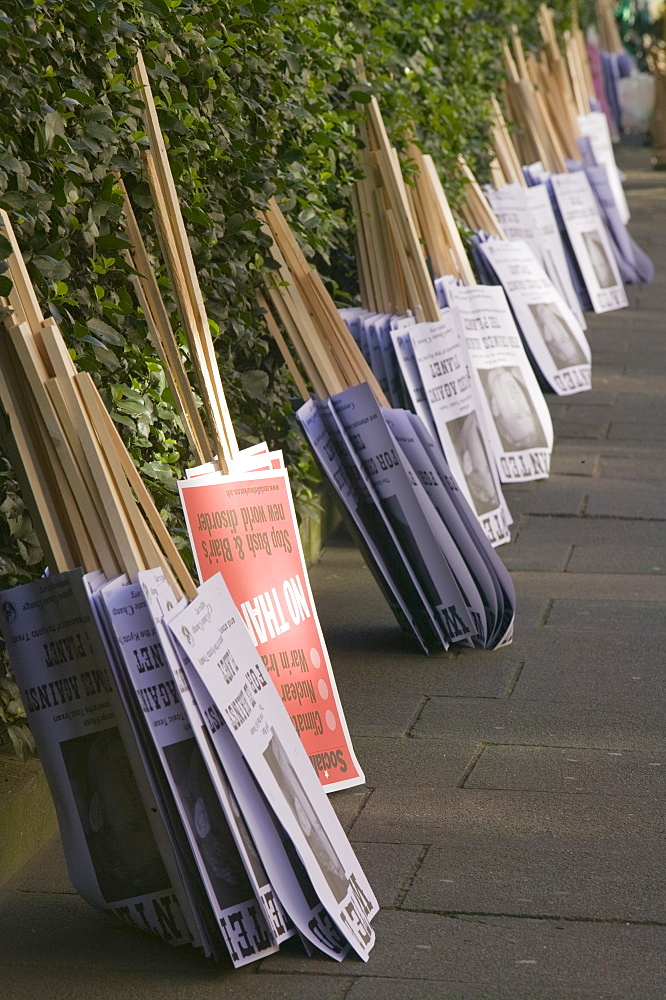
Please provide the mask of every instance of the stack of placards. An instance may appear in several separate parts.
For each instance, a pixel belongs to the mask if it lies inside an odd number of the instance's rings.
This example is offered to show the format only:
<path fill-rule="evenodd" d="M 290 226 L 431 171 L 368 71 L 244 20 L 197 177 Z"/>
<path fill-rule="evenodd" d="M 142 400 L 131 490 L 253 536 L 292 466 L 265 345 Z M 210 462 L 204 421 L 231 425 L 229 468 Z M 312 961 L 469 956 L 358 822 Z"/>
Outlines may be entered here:
<path fill-rule="evenodd" d="M 401 409 L 380 409 L 367 386 L 359 385 L 324 401 L 310 400 L 296 413 L 318 462 L 338 495 L 352 533 L 401 625 L 414 635 L 426 653 L 448 648 L 453 642 L 493 649 L 511 640 L 515 600 L 513 583 L 468 504 L 440 448 L 417 415 Z M 489 512 L 489 526 L 497 515 L 496 507 Z M 497 531 L 505 530 L 501 519 Z"/>
<path fill-rule="evenodd" d="M 68 869 L 75 888 L 91 904 L 174 945 L 191 944 L 218 960 L 227 954 L 236 968 L 275 952 L 283 941 L 297 933 L 310 954 L 316 949 L 340 961 L 353 949 L 365 961 L 375 940 L 371 922 L 377 902 L 337 818 L 268 671 L 220 574 L 203 583 L 192 602 L 177 599 L 160 570 L 141 571 L 137 583 L 73 569 L 0 593 L 3 631 L 13 669 L 56 805 Z M 307 683 L 293 679 L 293 690 L 304 690 Z"/>

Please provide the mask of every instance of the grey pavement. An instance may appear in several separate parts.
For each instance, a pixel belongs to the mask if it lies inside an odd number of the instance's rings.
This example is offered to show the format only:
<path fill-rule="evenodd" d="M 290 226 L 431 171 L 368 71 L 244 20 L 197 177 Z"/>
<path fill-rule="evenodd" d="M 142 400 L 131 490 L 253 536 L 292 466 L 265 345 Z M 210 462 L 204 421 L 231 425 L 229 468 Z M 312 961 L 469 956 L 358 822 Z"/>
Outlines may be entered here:
<path fill-rule="evenodd" d="M 375 922 L 377 943 L 368 963 L 307 958 L 296 944 L 245 971 L 235 972 L 116 925 L 81 901 L 69 885 L 57 839 L 39 853 L 0 891 L 0 998 L 11 1000 L 32 996 L 80 1000 L 97 997 L 363 1000 L 661 1000 L 666 997 L 666 749 L 666 243 L 664 236 L 666 176 L 649 169 L 649 151 L 633 141 L 618 150 L 632 213 L 631 232 L 655 261 L 657 276 L 653 284 L 629 289 L 630 309 L 588 319 L 593 358 L 593 391 L 567 399 L 548 397 L 557 433 L 552 477 L 544 482 L 506 489 L 515 522 L 512 543 L 499 550 L 516 583 L 518 604 L 514 643 L 499 652 L 458 650 L 427 659 L 400 633 L 364 562 L 342 532 L 337 535 L 311 573 L 316 600 L 353 739 L 368 784 L 331 796 L 382 905 Z"/>

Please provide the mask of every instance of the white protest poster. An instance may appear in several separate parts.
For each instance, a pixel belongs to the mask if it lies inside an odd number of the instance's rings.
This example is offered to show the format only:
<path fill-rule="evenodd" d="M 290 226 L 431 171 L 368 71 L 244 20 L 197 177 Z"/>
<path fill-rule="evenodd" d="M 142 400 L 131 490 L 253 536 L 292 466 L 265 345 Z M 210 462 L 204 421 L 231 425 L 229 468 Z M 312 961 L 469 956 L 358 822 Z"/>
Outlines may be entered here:
<path fill-rule="evenodd" d="M 586 338 L 576 319 L 525 243 L 490 239 L 479 247 L 487 258 L 501 283 L 512 308 L 527 348 L 544 379 L 558 395 L 566 395 L 591 389 L 591 352 Z"/>
<path fill-rule="evenodd" d="M 411 338 L 411 331 L 416 324 L 412 323 L 408 328 L 392 328 L 390 334 L 393 342 L 396 356 L 412 407 L 429 430 L 435 436 L 437 434 L 422 378 L 417 363 Z"/>
<path fill-rule="evenodd" d="M 10 661 L 56 807 L 67 867 L 73 886 L 86 901 L 113 914 L 124 923 L 151 932 L 172 945 L 201 944 L 170 843 L 142 769 L 131 729 L 123 708 L 88 599 L 81 570 L 71 570 L 0 593 L 3 632 Z"/>
<path fill-rule="evenodd" d="M 409 411 L 398 409 L 384 409 L 383 415 L 403 457 L 403 461 L 414 474 L 440 519 L 439 531 L 434 526 L 433 531 L 439 535 L 443 526 L 444 532 L 440 537 L 444 553 L 458 585 L 465 598 L 476 627 L 477 634 L 474 638 L 474 644 L 485 648 L 489 634 L 494 630 L 494 620 L 497 609 L 494 586 L 446 489 L 439 479 L 438 475 L 412 425 Z"/>
<path fill-rule="evenodd" d="M 590 140 L 592 150 L 596 163 L 606 168 L 615 203 L 618 209 L 622 222 L 626 225 L 630 218 L 630 214 L 619 171 L 616 162 L 607 118 L 603 112 L 598 111 L 577 116 L 577 123 L 582 135 Z"/>
<path fill-rule="evenodd" d="M 318 897 L 339 932 L 365 961 L 374 943 L 374 932 L 370 923 L 378 904 L 336 815 L 316 775 L 262 661 L 257 652 L 220 574 L 215 575 L 202 585 L 190 605 L 167 621 L 170 629 L 184 653 L 183 664 L 186 673 L 196 673 L 211 702 L 202 712 L 213 743 L 222 728 L 234 739 L 250 772 L 299 856 Z M 273 884 L 278 888 L 281 876 L 271 858 L 261 856 Z M 250 827 L 256 842 L 258 834 Z M 289 913 L 288 903 L 281 897 Z"/>
<path fill-rule="evenodd" d="M 618 266 L 626 282 L 652 281 L 654 277 L 654 266 L 649 257 L 632 238 L 626 226 L 621 220 L 609 180 L 607 168 L 601 165 L 585 167 L 586 174 L 602 211 L 615 253 Z"/>
<path fill-rule="evenodd" d="M 182 764 L 187 761 L 186 787 L 190 785 L 190 740 L 194 740 L 206 768 L 208 780 L 221 807 L 259 904 L 273 939 L 279 944 L 294 935 L 295 929 L 283 909 L 264 868 L 226 775 L 206 733 L 203 717 L 184 673 L 170 632 L 164 622 L 165 615 L 170 615 L 187 606 L 185 599 L 178 603 L 161 570 L 150 570 L 139 573 L 139 583 L 142 589 L 166 666 L 166 673 L 177 689 L 187 722 L 178 719 L 189 739 L 172 744 L 164 742 L 172 759 L 167 770 L 173 766 L 175 782 L 182 773 Z M 198 795 L 188 797 L 192 803 L 197 840 L 211 840 L 204 853 L 211 857 L 213 870 L 217 869 L 214 882 L 221 877 L 227 881 L 229 874 L 215 829 L 220 826 L 211 822 L 207 800 Z M 250 904 L 247 922 L 242 911 L 229 916 L 229 924 L 241 955 L 250 957 L 264 942 Z M 143 694 L 150 706 L 159 695 L 159 682 L 144 685 Z M 195 788 L 200 789 L 206 780 L 197 764 Z"/>
<path fill-rule="evenodd" d="M 535 255 L 553 284 L 560 293 L 578 321 L 581 329 L 585 330 L 587 325 L 573 281 L 557 220 L 554 213 L 547 185 L 542 183 L 525 189 L 526 199 L 531 212 L 535 228 L 537 249 Z"/>
<path fill-rule="evenodd" d="M 310 399 L 295 414 L 311 446 L 314 456 L 334 489 L 349 516 L 348 527 L 402 629 L 414 635 L 425 653 L 442 649 L 445 641 L 435 622 L 433 613 L 406 557 L 357 456 L 353 452 L 346 435 L 330 413 L 325 403 Z"/>
<path fill-rule="evenodd" d="M 144 732 L 156 749 L 160 767 L 164 772 L 220 934 L 223 938 L 234 967 L 239 967 L 278 951 L 278 945 L 267 923 L 239 852 L 232 832 L 193 733 L 177 684 L 169 670 L 164 651 L 141 584 L 130 584 L 101 590 L 109 621 L 116 637 L 126 673 L 145 721 Z"/>
<path fill-rule="evenodd" d="M 459 314 L 476 384 L 477 398 L 485 414 L 485 422 L 503 483 L 529 481 L 548 477 L 553 440 L 552 420 L 542 392 L 530 364 L 502 287 L 476 285 L 450 289 L 450 304 Z"/>
<path fill-rule="evenodd" d="M 363 383 L 331 397 L 330 406 L 342 425 L 394 530 L 448 642 L 457 642 L 473 637 L 475 625 L 446 558 L 446 550 L 450 539 L 422 486 L 397 446 L 368 384 Z"/>
<path fill-rule="evenodd" d="M 595 312 L 602 313 L 628 306 L 628 302 L 609 237 L 594 194 L 584 171 L 580 170 L 567 174 L 552 175 L 551 183 L 570 243 Z"/>
<path fill-rule="evenodd" d="M 383 391 L 388 397 L 389 393 L 389 385 L 384 356 L 380 342 L 379 329 L 384 326 L 389 327 L 391 320 L 391 314 L 371 313 L 361 319 L 361 325 L 367 346 L 370 367 Z"/>
<path fill-rule="evenodd" d="M 411 330 L 412 345 L 438 437 L 451 470 L 478 518 L 491 544 L 498 545 L 509 541 L 511 518 L 501 490 L 495 462 L 488 442 L 487 431 L 477 410 L 467 349 L 456 317 L 447 309 L 442 311 L 440 322 L 419 324 Z"/>
<path fill-rule="evenodd" d="M 409 417 L 414 431 L 423 446 L 440 482 L 444 485 L 472 541 L 490 573 L 495 589 L 497 601 L 496 626 L 494 634 L 488 638 L 494 649 L 512 642 L 516 597 L 512 578 L 502 561 L 496 553 L 474 510 L 469 503 L 449 467 L 439 442 L 432 437 L 416 415 L 410 412 Z"/>
<path fill-rule="evenodd" d="M 200 580 L 204 581 L 217 572 L 221 571 L 258 649 L 323 784 L 331 790 L 349 787 L 364 782 L 363 774 L 353 749 L 311 590 L 286 469 L 276 469 L 208 479 L 192 479 L 179 483 L 181 499 Z M 335 766 L 326 766 L 324 762 L 336 761 Z"/>
<path fill-rule="evenodd" d="M 540 257 L 539 240 L 537 236 L 535 223 L 527 197 L 527 193 L 530 189 L 522 185 L 513 183 L 496 190 L 489 186 L 486 190 L 487 197 L 497 217 L 508 240 L 521 240 L 527 243 L 537 259 Z"/>

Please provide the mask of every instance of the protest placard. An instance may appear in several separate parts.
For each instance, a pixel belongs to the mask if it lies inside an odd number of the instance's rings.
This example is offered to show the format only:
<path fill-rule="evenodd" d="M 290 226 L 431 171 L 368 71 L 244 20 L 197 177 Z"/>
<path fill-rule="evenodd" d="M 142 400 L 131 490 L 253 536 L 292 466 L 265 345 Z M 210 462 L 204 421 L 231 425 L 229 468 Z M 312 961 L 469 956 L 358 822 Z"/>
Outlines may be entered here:
<path fill-rule="evenodd" d="M 516 596 L 512 579 L 502 560 L 498 557 L 477 516 L 455 478 L 451 472 L 439 442 L 435 441 L 416 415 L 409 413 L 410 419 L 414 432 L 422 445 L 439 481 L 444 485 L 461 521 L 467 530 L 469 537 L 490 573 L 495 590 L 497 607 L 495 629 L 488 639 L 489 648 L 498 648 L 512 641 Z M 473 559 L 469 558 L 468 565 L 475 572 Z M 489 605 L 493 601 L 489 597 Z"/>
<path fill-rule="evenodd" d="M 483 411 L 491 445 L 498 464 L 501 481 L 505 483 L 527 481 L 548 477 L 553 438 L 552 421 L 542 393 L 528 359 L 503 289 L 499 286 L 453 286 L 449 292 L 450 305 L 459 315 L 475 382 L 477 399 Z"/>
<path fill-rule="evenodd" d="M 607 226 L 608 232 L 622 278 L 626 282 L 651 281 L 654 277 L 654 265 L 649 257 L 632 237 L 621 217 L 615 198 L 615 194 L 612 188 L 607 167 L 599 164 L 585 166 L 585 171 Z"/>
<path fill-rule="evenodd" d="M 496 191 L 488 189 L 488 197 L 501 223 L 508 240 L 525 242 L 575 315 L 582 329 L 587 327 L 575 289 L 573 285 L 557 223 L 554 215 L 547 188 L 543 183 L 527 187 L 511 184 Z"/>
<path fill-rule="evenodd" d="M 240 808 L 220 761 L 208 737 L 201 709 L 182 669 L 180 656 L 172 635 L 165 623 L 165 618 L 180 611 L 187 603 L 177 601 L 170 587 L 159 570 L 141 572 L 139 579 L 170 676 L 176 685 L 188 723 L 190 733 L 196 741 L 209 778 L 233 836 L 237 850 L 243 861 L 247 875 L 262 909 L 273 939 L 279 944 L 294 935 L 295 929 L 270 882 Z M 239 934 L 249 934 L 242 919 L 236 918 Z M 251 954 L 251 943 L 245 940 L 242 949 Z M 254 918 L 250 912 L 250 926 L 254 926 Z"/>
<path fill-rule="evenodd" d="M 594 111 L 587 114 L 577 116 L 577 123 L 582 136 L 589 139 L 596 163 L 606 168 L 609 183 L 618 212 L 622 223 L 626 225 L 630 218 L 630 214 L 620 175 L 616 162 L 607 117 L 602 111 Z"/>
<path fill-rule="evenodd" d="M 352 746 L 311 591 L 286 470 L 275 469 L 212 480 L 196 479 L 180 482 L 180 493 L 199 576 L 202 581 L 221 571 L 246 624 L 318 774 L 328 789 L 351 787 L 364 779 Z"/>
<path fill-rule="evenodd" d="M 591 354 L 588 342 L 575 317 L 525 243 L 519 241 L 507 242 L 491 239 L 480 244 L 479 249 L 491 265 L 507 296 L 533 363 L 551 388 L 560 396 L 591 389 Z"/>
<path fill-rule="evenodd" d="M 564 224 L 571 247 L 581 272 L 593 309 L 598 314 L 627 306 L 628 302 L 610 241 L 594 195 L 585 172 L 580 170 L 571 173 L 553 175 L 550 180 Z"/>
<path fill-rule="evenodd" d="M 502 493 L 492 452 L 488 444 L 487 431 L 477 410 L 467 350 L 457 318 L 448 309 L 442 311 L 439 323 L 420 323 L 409 330 L 411 341 L 433 421 L 447 461 L 466 498 L 475 511 L 486 534 L 493 546 L 510 541 L 510 514 Z"/>

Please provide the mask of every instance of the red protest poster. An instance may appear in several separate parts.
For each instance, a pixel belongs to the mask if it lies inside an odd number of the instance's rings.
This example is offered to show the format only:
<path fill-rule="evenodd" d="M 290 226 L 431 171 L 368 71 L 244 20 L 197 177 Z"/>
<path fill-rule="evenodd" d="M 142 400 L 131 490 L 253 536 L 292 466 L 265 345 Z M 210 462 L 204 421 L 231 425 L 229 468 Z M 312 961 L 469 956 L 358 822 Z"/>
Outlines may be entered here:
<path fill-rule="evenodd" d="M 365 780 L 353 750 L 314 603 L 302 551 L 287 471 L 281 469 L 230 476 L 195 478 L 180 483 L 180 495 L 201 582 L 220 571 L 324 787 L 329 791 L 358 785 Z"/>

